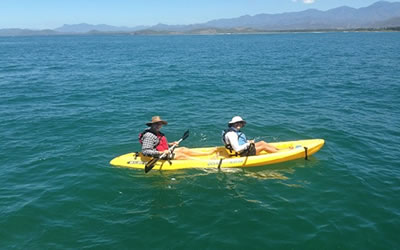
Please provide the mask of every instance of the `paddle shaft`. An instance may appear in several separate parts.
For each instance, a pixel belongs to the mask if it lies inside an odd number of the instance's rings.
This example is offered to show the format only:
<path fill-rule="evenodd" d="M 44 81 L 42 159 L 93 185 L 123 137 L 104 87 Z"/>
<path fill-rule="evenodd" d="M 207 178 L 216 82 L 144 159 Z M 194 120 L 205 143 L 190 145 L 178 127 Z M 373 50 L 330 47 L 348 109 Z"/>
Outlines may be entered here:
<path fill-rule="evenodd" d="M 149 172 L 155 165 L 158 160 L 164 157 L 168 154 L 172 152 L 178 146 L 180 142 L 187 138 L 189 135 L 189 131 L 186 131 L 181 139 L 174 145 L 169 149 L 168 148 L 168 153 L 163 153 L 160 157 L 156 158 L 154 158 L 148 162 L 145 166 L 145 173 Z"/>
<path fill-rule="evenodd" d="M 173 151 L 179 144 L 183 139 L 181 138 L 177 143 L 170 148 L 169 148 L 167 153 L 163 153 L 158 159 L 159 159 L 166 156 L 168 154 L 172 153 Z"/>
<path fill-rule="evenodd" d="M 168 148 L 168 153 L 164 153 L 157 158 L 154 158 L 146 164 L 145 169 L 145 173 L 149 172 L 155 165 L 159 159 L 161 159 L 167 155 L 168 154 L 172 152 L 175 148 L 183 139 L 181 139 L 176 143 L 178 144 L 173 145 L 169 150 Z"/>

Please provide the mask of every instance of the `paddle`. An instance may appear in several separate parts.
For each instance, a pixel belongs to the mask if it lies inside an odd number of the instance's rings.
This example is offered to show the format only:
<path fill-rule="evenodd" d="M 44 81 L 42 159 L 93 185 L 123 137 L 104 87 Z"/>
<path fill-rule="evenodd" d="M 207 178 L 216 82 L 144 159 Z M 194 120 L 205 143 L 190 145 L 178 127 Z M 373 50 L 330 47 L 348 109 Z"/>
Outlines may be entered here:
<path fill-rule="evenodd" d="M 157 158 L 153 158 L 153 159 L 146 163 L 145 168 L 145 173 L 149 172 L 155 165 L 158 160 L 166 156 L 167 153 L 164 153 L 159 157 Z M 183 135 L 181 139 L 177 142 L 178 143 L 174 145 L 167 151 L 169 151 L 168 153 L 172 153 L 176 146 L 182 141 L 186 139 L 189 135 L 189 130 L 187 130 Z"/>

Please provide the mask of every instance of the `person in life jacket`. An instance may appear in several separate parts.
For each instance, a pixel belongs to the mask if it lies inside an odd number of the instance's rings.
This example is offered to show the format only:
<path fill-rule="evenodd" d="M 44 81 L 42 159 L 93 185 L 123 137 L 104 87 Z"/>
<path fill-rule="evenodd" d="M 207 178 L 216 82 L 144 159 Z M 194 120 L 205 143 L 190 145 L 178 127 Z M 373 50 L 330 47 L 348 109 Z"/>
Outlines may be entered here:
<path fill-rule="evenodd" d="M 246 125 L 246 121 L 239 116 L 235 116 L 228 124 L 228 129 L 223 131 L 222 139 L 228 152 L 233 155 L 247 156 L 252 155 L 258 155 L 261 151 L 265 151 L 270 153 L 274 153 L 280 150 L 264 141 L 255 142 L 254 140 L 247 140 L 247 139 L 244 133 L 239 130 Z"/>
<path fill-rule="evenodd" d="M 160 116 L 153 116 L 151 121 L 145 124 L 150 128 L 148 128 L 139 134 L 139 141 L 142 145 L 142 154 L 146 156 L 154 157 L 158 157 L 165 153 L 165 154 L 170 155 L 169 147 L 177 144 L 177 142 L 168 143 L 166 136 L 160 131 L 163 125 L 167 125 L 169 123 L 161 119 Z M 218 149 L 211 149 L 210 152 L 197 152 L 189 149 L 185 147 L 178 147 L 180 148 L 175 148 L 171 158 L 179 160 L 180 159 L 191 159 L 191 156 L 200 156 L 209 155 L 215 152 Z"/>

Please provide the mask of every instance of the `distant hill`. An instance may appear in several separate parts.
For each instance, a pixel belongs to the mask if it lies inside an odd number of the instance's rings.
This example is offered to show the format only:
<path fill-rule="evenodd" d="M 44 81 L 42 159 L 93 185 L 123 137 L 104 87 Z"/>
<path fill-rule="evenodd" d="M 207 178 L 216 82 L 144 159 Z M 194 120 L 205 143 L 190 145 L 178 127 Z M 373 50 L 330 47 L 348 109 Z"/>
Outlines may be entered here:
<path fill-rule="evenodd" d="M 400 17 L 400 2 L 393 2 L 379 1 L 367 7 L 356 9 L 345 6 L 325 11 L 310 9 L 304 11 L 278 14 L 260 14 L 252 16 L 248 15 L 235 18 L 213 20 L 202 24 L 190 25 L 167 25 L 159 24 L 149 29 L 156 30 L 185 31 L 194 29 L 215 28 L 225 29 L 243 27 L 261 30 L 273 31 L 280 30 L 335 29 L 379 28 L 385 25 L 385 21 L 392 20 L 391 26 L 400 26 L 400 23 L 392 21 L 397 17 Z"/>
<path fill-rule="evenodd" d="M 319 30 L 345 30 L 380 29 L 386 30 L 393 27 L 393 30 L 399 30 L 400 24 L 400 2 L 395 2 L 379 1 L 367 7 L 357 9 L 345 6 L 340 7 L 324 11 L 314 9 L 310 9 L 303 11 L 278 14 L 260 14 L 252 16 L 248 15 L 234 18 L 212 20 L 205 23 L 185 25 L 173 25 L 159 24 L 152 26 L 120 27 L 112 26 L 104 24 L 94 25 L 84 23 L 71 25 L 67 24 L 53 30 L 4 29 L 0 29 L 0 36 L 37 35 L 80 34 L 118 34 L 122 33 L 139 34 L 204 34 L 227 33 L 254 33 L 272 31 L 296 31 Z"/>
<path fill-rule="evenodd" d="M 378 27 L 400 27 L 400 17 L 397 17 L 393 18 L 380 22 L 379 22 L 375 25 Z"/>
<path fill-rule="evenodd" d="M 65 24 L 61 27 L 55 29 L 55 31 L 63 33 L 85 33 L 94 31 L 103 32 L 131 32 L 148 28 L 148 26 L 125 27 L 120 27 L 112 26 L 104 24 L 94 25 L 83 23 L 79 24 L 75 24 L 69 25 L 70 24 Z"/>
<path fill-rule="evenodd" d="M 39 30 L 21 29 L 0 29 L 0 36 L 23 36 L 42 35 L 55 35 L 59 34 L 59 33 L 53 30 L 48 29 L 44 30 Z"/>

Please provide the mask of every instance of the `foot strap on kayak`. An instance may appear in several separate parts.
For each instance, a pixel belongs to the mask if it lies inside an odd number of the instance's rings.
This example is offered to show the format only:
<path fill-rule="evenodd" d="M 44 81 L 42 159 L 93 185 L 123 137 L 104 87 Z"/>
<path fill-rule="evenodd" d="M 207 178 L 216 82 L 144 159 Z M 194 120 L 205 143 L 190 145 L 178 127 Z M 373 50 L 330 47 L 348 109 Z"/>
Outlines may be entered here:
<path fill-rule="evenodd" d="M 136 160 L 140 153 L 139 152 L 135 152 L 135 158 L 134 159 Z"/>
<path fill-rule="evenodd" d="M 218 169 L 220 169 L 223 159 L 224 158 L 221 158 L 218 165 Z"/>
<path fill-rule="evenodd" d="M 305 151 L 305 160 L 308 160 L 308 147 L 304 147 Z"/>

